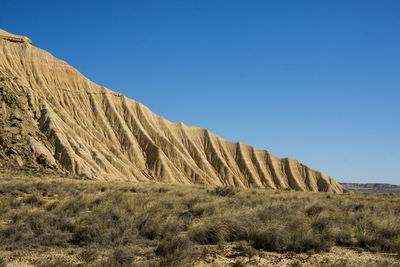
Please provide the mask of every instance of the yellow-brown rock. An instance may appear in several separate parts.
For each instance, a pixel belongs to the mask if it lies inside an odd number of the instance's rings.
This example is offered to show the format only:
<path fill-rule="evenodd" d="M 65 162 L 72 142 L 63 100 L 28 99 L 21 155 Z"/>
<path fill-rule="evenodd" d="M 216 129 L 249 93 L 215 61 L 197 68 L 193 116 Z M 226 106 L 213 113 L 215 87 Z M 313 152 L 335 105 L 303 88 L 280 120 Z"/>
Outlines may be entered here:
<path fill-rule="evenodd" d="M 259 150 L 246 144 L 227 141 L 204 129 L 171 122 L 153 113 L 145 106 L 120 94 L 95 84 L 87 79 L 67 63 L 54 57 L 49 53 L 33 46 L 28 38 L 14 35 L 0 30 L 0 121 L 2 129 L 0 143 L 0 168 L 34 168 L 39 165 L 70 172 L 93 179 L 116 180 L 128 180 L 133 182 L 156 181 L 171 183 L 222 185 L 241 187 L 286 188 L 308 191 L 324 191 L 342 193 L 344 189 L 335 180 L 292 159 L 281 159 L 264 150 Z"/>

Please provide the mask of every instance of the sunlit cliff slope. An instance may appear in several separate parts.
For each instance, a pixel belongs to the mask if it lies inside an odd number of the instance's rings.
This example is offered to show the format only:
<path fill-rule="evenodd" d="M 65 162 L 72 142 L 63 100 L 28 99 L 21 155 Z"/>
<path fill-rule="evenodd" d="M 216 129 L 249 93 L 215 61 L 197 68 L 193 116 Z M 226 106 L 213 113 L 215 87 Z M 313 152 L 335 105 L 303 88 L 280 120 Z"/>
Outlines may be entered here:
<path fill-rule="evenodd" d="M 202 128 L 187 126 L 181 123 L 175 124 L 153 113 L 145 106 L 120 94 L 95 84 L 87 79 L 67 63 L 54 57 L 49 53 L 33 46 L 28 38 L 10 34 L 0 29 L 0 122 L 1 126 L 0 141 L 0 168 L 5 169 L 17 168 L 22 169 L 50 168 L 83 176 L 93 179 L 114 180 L 129 180 L 133 182 L 156 181 L 171 183 L 225 185 L 240 187 L 288 188 L 307 191 L 325 191 L 342 193 L 344 189 L 332 178 L 310 168 L 293 159 L 281 159 L 264 150 L 259 150 L 246 144 L 227 141 Z"/>

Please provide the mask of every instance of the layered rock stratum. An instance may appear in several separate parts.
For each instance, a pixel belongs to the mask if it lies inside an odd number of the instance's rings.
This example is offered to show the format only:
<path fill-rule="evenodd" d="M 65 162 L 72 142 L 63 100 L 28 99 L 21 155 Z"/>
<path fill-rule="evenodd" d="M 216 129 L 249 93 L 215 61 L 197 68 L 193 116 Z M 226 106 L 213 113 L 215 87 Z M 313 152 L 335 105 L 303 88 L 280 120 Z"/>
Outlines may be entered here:
<path fill-rule="evenodd" d="M 92 179 L 115 180 L 126 180 L 134 182 L 156 181 L 169 183 L 202 184 L 221 186 L 272 188 L 290 188 L 298 190 L 343 193 L 344 188 L 332 178 L 308 167 L 293 159 L 276 157 L 270 153 L 239 142 L 235 143 L 223 139 L 203 128 L 187 126 L 182 123 L 173 123 L 153 113 L 144 105 L 90 81 L 65 62 L 54 57 L 49 53 L 33 46 L 29 38 L 15 35 L 0 30 L 0 122 L 1 126 L 0 143 L 0 168 L 8 169 L 34 170 L 44 168 L 75 174 Z"/>

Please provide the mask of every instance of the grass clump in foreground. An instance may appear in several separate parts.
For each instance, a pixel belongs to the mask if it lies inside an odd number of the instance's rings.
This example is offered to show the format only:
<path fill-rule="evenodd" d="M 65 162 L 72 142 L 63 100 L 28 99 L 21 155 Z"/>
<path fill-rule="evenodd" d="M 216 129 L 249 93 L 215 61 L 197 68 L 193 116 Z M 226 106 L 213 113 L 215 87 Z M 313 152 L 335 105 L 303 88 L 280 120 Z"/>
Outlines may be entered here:
<path fill-rule="evenodd" d="M 201 245 L 222 245 L 237 242 L 246 254 L 253 256 L 259 251 L 271 251 L 283 253 L 316 253 L 328 250 L 334 246 L 356 247 L 374 252 L 400 253 L 400 194 L 368 194 L 356 193 L 341 195 L 258 189 L 237 189 L 217 187 L 149 184 L 133 184 L 121 182 L 103 182 L 76 180 L 67 178 L 26 178 L 2 177 L 0 181 L 0 249 L 13 250 L 35 248 L 63 248 L 82 247 L 81 252 L 76 255 L 77 260 L 91 266 L 125 266 L 137 264 L 141 266 L 171 266 L 188 264 L 202 257 Z M 116 248 L 107 255 L 100 255 L 101 248 Z M 50 264 L 37 262 L 37 266 Z"/>

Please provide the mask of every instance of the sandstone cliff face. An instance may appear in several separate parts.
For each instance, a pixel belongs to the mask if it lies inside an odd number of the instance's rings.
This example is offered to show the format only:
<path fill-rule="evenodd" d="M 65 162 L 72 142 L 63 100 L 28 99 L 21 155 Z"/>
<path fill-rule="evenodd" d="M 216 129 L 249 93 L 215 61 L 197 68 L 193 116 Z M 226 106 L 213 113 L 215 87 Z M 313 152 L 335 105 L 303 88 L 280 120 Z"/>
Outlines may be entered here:
<path fill-rule="evenodd" d="M 0 163 L 2 168 L 36 168 L 40 166 L 66 171 L 94 179 L 113 180 L 117 179 L 141 182 L 153 180 L 170 183 L 225 185 L 240 187 L 285 188 L 309 191 L 324 191 L 342 193 L 344 189 L 335 180 L 292 159 L 281 159 L 264 150 L 260 150 L 242 143 L 235 143 L 224 140 L 205 129 L 172 123 L 161 117 L 156 115 L 143 105 L 120 94 L 94 84 L 65 62 L 57 59 L 47 52 L 33 46 L 28 38 L 8 34 L 0 30 L 0 116 L 1 120 Z"/>

